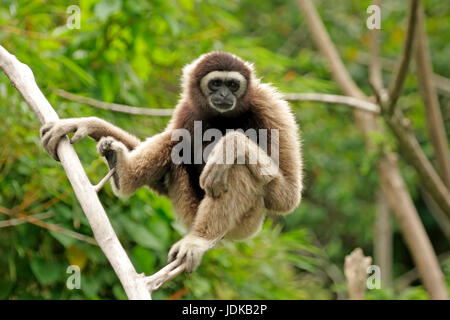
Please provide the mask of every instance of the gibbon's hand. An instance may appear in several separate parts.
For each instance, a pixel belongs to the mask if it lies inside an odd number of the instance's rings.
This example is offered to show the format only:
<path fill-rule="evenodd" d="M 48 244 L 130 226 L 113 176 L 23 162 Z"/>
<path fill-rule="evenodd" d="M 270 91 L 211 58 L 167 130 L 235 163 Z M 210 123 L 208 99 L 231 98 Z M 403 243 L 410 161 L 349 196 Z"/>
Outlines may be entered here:
<path fill-rule="evenodd" d="M 201 237 L 196 236 L 191 234 L 189 234 L 174 244 L 171 248 L 168 255 L 168 263 L 174 261 L 178 261 L 179 265 L 185 262 L 185 268 L 186 272 L 191 273 L 200 265 L 203 254 L 214 246 L 215 241 L 211 240 L 207 240 Z"/>
<path fill-rule="evenodd" d="M 70 139 L 70 143 L 74 144 L 83 138 L 91 133 L 91 126 L 89 121 L 85 118 L 72 118 L 68 119 L 62 119 L 55 122 L 50 122 L 43 125 L 40 130 L 40 134 L 42 143 L 44 148 L 55 160 L 59 161 L 57 153 L 57 147 L 61 139 L 65 136 L 70 133 L 75 132 L 74 136 Z"/>

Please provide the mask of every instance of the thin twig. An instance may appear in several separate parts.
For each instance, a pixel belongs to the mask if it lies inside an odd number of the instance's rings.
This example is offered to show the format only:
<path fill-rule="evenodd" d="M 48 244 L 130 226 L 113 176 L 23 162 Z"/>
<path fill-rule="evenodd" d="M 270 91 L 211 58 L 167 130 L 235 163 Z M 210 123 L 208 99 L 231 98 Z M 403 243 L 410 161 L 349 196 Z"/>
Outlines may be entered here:
<path fill-rule="evenodd" d="M 407 31 L 406 36 L 403 47 L 403 51 L 401 56 L 399 60 L 398 66 L 394 75 L 392 84 L 389 91 L 389 103 L 387 107 L 388 114 L 392 114 L 398 99 L 400 97 L 408 71 L 409 66 L 413 51 L 413 46 L 415 35 L 417 19 L 418 6 L 419 0 L 410 0 Z"/>
<path fill-rule="evenodd" d="M 113 103 L 109 103 L 91 98 L 75 94 L 65 91 L 61 89 L 56 89 L 55 91 L 57 95 L 68 100 L 80 103 L 89 105 L 97 108 L 119 112 L 136 115 L 157 116 L 171 116 L 173 112 L 173 109 L 154 109 L 137 107 L 120 104 Z"/>
<path fill-rule="evenodd" d="M 0 221 L 0 228 L 10 227 L 11 226 L 15 226 L 28 222 L 23 219 L 19 218 L 11 218 L 11 219 Z M 33 218 L 35 219 L 40 220 L 41 220 L 55 216 L 53 212 L 43 212 L 45 213 L 40 213 L 28 216 Z"/>
<path fill-rule="evenodd" d="M 379 113 L 379 106 L 373 103 L 369 102 L 365 100 L 359 99 L 352 97 L 339 95 L 316 93 L 288 93 L 283 95 L 283 99 L 290 101 L 311 101 L 328 103 L 344 105 L 370 112 L 375 113 Z"/>
<path fill-rule="evenodd" d="M 438 89 L 441 94 L 450 95 L 450 79 L 436 73 L 432 73 L 432 79 L 433 85 Z M 396 61 L 385 57 L 380 57 L 379 60 L 383 71 L 392 72 L 396 69 Z M 370 54 L 363 51 L 357 53 L 355 60 L 356 64 L 361 64 L 366 66 L 370 66 Z M 411 70 L 414 70 L 414 65 L 411 65 Z"/>
<path fill-rule="evenodd" d="M 112 168 L 107 174 L 94 188 L 97 193 L 101 190 L 106 183 L 112 176 L 115 172 L 115 168 Z"/>
<path fill-rule="evenodd" d="M 10 216 L 19 218 L 27 222 L 49 230 L 57 232 L 76 239 L 95 245 L 98 245 L 95 239 L 89 236 L 84 235 L 68 229 L 66 229 L 58 225 L 45 222 L 31 216 L 26 215 L 18 212 L 14 212 L 14 210 L 10 210 L 4 207 L 0 206 L 0 213 Z"/>
<path fill-rule="evenodd" d="M 173 261 L 160 270 L 156 273 L 150 276 L 144 278 L 144 282 L 145 281 L 149 291 L 153 291 L 159 289 L 165 282 L 169 281 L 174 278 L 185 270 L 185 264 L 178 265 L 178 261 Z"/>

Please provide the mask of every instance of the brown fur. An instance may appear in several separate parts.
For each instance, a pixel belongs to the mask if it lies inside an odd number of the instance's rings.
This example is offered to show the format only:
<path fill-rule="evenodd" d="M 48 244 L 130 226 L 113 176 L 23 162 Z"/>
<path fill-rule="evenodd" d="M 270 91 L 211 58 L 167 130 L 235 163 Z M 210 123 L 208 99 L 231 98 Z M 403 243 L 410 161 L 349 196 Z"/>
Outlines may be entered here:
<path fill-rule="evenodd" d="M 98 151 L 105 156 L 109 150 L 117 154 L 113 164 L 117 172 L 112 184 L 115 192 L 120 195 L 132 194 L 137 188 L 145 185 L 171 199 L 178 218 L 191 232 L 171 248 L 169 258 L 187 262 L 187 270 L 192 271 L 199 263 L 204 252 L 210 248 L 222 237 L 244 239 L 256 233 L 260 228 L 264 219 L 266 210 L 282 214 L 291 212 L 300 203 L 302 186 L 302 166 L 298 128 L 288 105 L 276 90 L 255 77 L 253 67 L 236 56 L 223 52 L 213 52 L 202 56 L 184 68 L 182 82 L 183 94 L 165 131 L 138 144 L 136 138 L 97 118 L 68 119 L 43 129 L 43 138 L 53 142 L 69 132 L 80 130 L 99 141 Z M 173 164 L 170 157 L 172 147 L 179 142 L 169 139 L 173 130 L 185 127 L 192 135 L 195 120 L 202 120 L 203 132 L 209 128 L 219 129 L 224 135 L 226 129 L 279 129 L 279 171 L 273 175 L 262 176 L 258 173 L 261 166 L 245 164 L 221 165 L 210 161 L 229 138 L 245 146 L 245 157 L 258 150 L 258 146 L 242 134 L 229 133 L 218 142 L 206 164 Z M 200 80 L 211 71 L 239 71 L 247 80 L 247 89 L 234 110 L 220 115 L 209 106 L 200 88 Z M 50 146 L 44 144 L 50 153 Z M 266 157 L 270 157 L 270 148 Z"/>

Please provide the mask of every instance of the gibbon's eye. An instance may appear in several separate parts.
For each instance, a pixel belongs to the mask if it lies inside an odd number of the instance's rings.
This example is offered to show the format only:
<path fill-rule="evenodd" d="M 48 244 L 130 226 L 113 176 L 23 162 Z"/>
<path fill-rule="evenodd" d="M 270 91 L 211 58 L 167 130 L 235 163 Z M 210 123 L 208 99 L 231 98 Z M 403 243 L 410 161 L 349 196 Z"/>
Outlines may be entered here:
<path fill-rule="evenodd" d="M 208 86 L 209 86 L 210 89 L 215 90 L 216 90 L 221 87 L 223 83 L 221 79 L 214 79 L 210 81 Z"/>
<path fill-rule="evenodd" d="M 240 83 L 234 80 L 232 80 L 227 82 L 227 87 L 231 89 L 230 90 L 234 92 L 238 90 L 240 86 L 239 84 Z"/>

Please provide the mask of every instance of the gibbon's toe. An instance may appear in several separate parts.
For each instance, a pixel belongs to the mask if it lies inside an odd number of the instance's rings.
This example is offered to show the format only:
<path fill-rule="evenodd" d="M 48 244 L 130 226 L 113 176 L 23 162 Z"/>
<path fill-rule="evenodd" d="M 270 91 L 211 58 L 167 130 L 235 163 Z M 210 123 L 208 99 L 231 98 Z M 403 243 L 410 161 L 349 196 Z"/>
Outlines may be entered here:
<path fill-rule="evenodd" d="M 117 151 L 113 149 L 113 143 L 117 141 L 114 138 L 110 137 L 102 137 L 99 141 L 97 145 L 97 150 L 100 155 L 105 156 L 109 153 L 113 151 Z"/>

